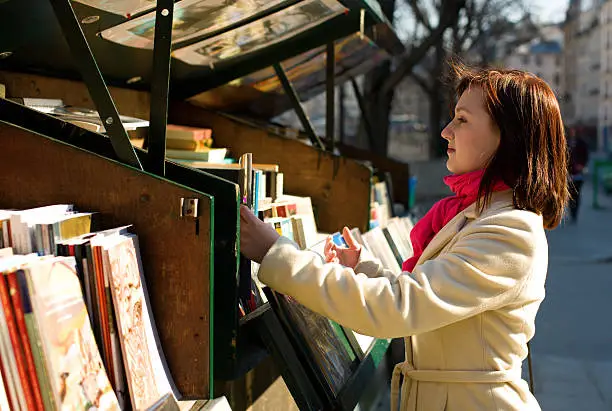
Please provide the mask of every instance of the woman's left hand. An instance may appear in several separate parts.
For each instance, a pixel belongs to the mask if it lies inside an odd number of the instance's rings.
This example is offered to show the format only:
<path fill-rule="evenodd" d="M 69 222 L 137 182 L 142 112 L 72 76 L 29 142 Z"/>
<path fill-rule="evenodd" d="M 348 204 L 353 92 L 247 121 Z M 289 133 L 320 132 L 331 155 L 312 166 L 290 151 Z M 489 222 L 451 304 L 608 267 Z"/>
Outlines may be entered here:
<path fill-rule="evenodd" d="M 253 214 L 249 208 L 245 206 L 240 206 L 240 249 L 242 254 L 249 259 L 260 264 L 268 251 L 274 244 L 280 236 L 274 228 L 260 220 Z"/>

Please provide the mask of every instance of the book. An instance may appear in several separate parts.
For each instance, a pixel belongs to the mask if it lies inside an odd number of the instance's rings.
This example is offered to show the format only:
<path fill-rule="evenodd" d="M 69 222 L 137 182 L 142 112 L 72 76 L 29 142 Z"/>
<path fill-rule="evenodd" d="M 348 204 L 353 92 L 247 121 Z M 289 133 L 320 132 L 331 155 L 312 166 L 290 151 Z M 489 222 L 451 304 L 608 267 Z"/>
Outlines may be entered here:
<path fill-rule="evenodd" d="M 330 397 L 335 398 L 348 380 L 357 364 L 357 358 L 340 327 L 335 328 L 333 322 L 323 316 L 308 309 L 292 298 L 266 288 L 269 294 L 268 298 L 281 319 L 285 324 L 298 350 L 307 357 L 307 366 L 311 367 Z"/>
<path fill-rule="evenodd" d="M 127 400 L 127 388 L 125 384 L 125 377 L 123 365 L 119 334 L 117 328 L 116 317 L 113 309 L 110 278 L 110 263 L 108 257 L 104 252 L 104 247 L 115 235 L 111 235 L 107 237 L 101 235 L 97 235 L 90 240 L 90 244 L 92 249 L 93 265 L 94 270 L 97 295 L 97 302 L 99 309 L 102 339 L 103 345 L 104 363 L 106 367 L 111 385 L 115 392 L 120 407 L 123 408 Z"/>
<path fill-rule="evenodd" d="M 224 161 L 227 151 L 225 148 L 212 148 L 204 147 L 197 151 L 184 150 L 170 149 L 166 149 L 166 157 L 174 161 L 182 162 L 182 160 L 216 163 L 220 163 Z"/>
<path fill-rule="evenodd" d="M 65 105 L 62 100 L 58 99 L 24 98 L 11 98 L 10 100 L 23 105 L 27 107 L 58 118 L 89 130 L 102 133 L 106 132 L 104 124 L 96 110 L 80 107 L 76 107 Z M 149 126 L 149 121 L 128 116 L 120 115 L 119 117 L 126 131 L 130 131 Z"/>
<path fill-rule="evenodd" d="M 94 339 L 76 272 L 74 257 L 53 257 L 40 259 L 23 267 L 37 325 L 39 330 L 55 403 L 57 409 L 86 409 L 94 407 L 99 410 L 120 410 L 119 404 L 111 386 Z"/>
<path fill-rule="evenodd" d="M 38 380 L 45 410 L 55 410 L 55 405 L 51 388 L 49 375 L 46 363 L 39 331 L 33 311 L 25 272 L 21 269 L 17 271 L 17 279 L 21 300 L 26 328 L 36 372 L 36 376 Z"/>
<path fill-rule="evenodd" d="M 175 5 L 173 18 L 172 43 L 175 44 L 218 32 L 230 26 L 250 18 L 257 14 L 290 2 L 289 0 L 234 0 L 230 2 L 222 1 L 182 0 Z M 102 38 L 127 46 L 149 49 L 153 48 L 155 20 L 155 13 L 152 12 L 102 31 L 101 34 Z"/>
<path fill-rule="evenodd" d="M 6 327 L 10 341 L 15 362 L 15 366 L 18 376 L 18 381 L 15 381 L 20 384 L 23 395 L 23 399 L 28 410 L 33 409 L 39 409 L 42 405 L 42 401 L 40 397 L 40 392 L 35 394 L 31 376 L 34 371 L 31 367 L 33 364 L 33 360 L 27 358 L 27 354 L 24 350 L 24 347 L 18 326 L 5 277 L 5 272 L 11 270 L 15 265 L 10 263 L 13 261 L 18 265 L 19 260 L 15 259 L 3 260 L 0 269 L 0 302 L 5 319 Z"/>
<path fill-rule="evenodd" d="M 7 382 L 5 381 L 5 377 L 1 371 L 0 373 L 0 409 L 5 410 L 10 410 L 14 409 L 11 404 L 7 393 L 8 389 Z M 0 358 L 0 371 L 2 367 L 2 361 Z"/>
<path fill-rule="evenodd" d="M 189 141 L 200 142 L 206 146 L 210 147 L 212 143 L 212 130 L 208 128 L 200 128 L 178 125 L 168 124 L 166 130 L 166 138 L 169 139 Z"/>
<path fill-rule="evenodd" d="M 2 362 L 2 373 L 10 404 L 11 404 L 11 410 L 28 409 L 26 403 L 25 396 L 21 382 L 14 351 L 11 342 L 9 335 L 9 331 L 4 309 L 0 309 L 0 359 Z"/>
<path fill-rule="evenodd" d="M 214 67 L 215 63 L 252 53 L 263 48 L 268 47 L 281 41 L 291 38 L 341 14 L 346 10 L 342 4 L 333 0 L 305 0 L 255 21 L 211 37 L 173 52 L 173 56 L 191 65 L 201 65 Z M 242 41 L 236 42 L 237 37 Z"/>
<path fill-rule="evenodd" d="M 36 243 L 35 234 L 29 220 L 39 220 L 43 218 L 50 218 L 65 215 L 72 212 L 74 206 L 67 204 L 58 204 L 11 212 L 10 221 L 11 245 L 16 253 L 21 254 L 26 254 L 32 252 L 33 248 Z"/>
<path fill-rule="evenodd" d="M 317 237 L 318 232 L 313 209 L 312 202 L 310 197 L 302 197 L 284 194 L 282 194 L 276 201 L 295 205 L 295 210 L 289 210 L 293 215 L 301 217 L 302 223 L 305 248 L 310 248 L 318 242 Z"/>
<path fill-rule="evenodd" d="M 5 280 L 12 306 L 19 338 L 23 352 L 28 377 L 31 387 L 33 399 L 35 405 L 37 409 L 43 409 L 43 395 L 38 377 L 33 354 L 31 342 L 29 336 L 25 318 L 25 313 L 21 294 L 18 282 L 16 269 L 12 269 L 4 272 L 4 279 L 0 278 L 0 282 Z M 0 288 L 4 287 L 0 284 Z"/>
<path fill-rule="evenodd" d="M 179 395 L 175 387 L 167 366 L 156 330 L 148 297 L 136 235 L 119 235 L 110 237 L 104 246 L 104 252 L 109 263 L 110 288 L 121 347 L 124 367 L 126 373 L 132 407 L 135 410 L 144 410 L 166 394 Z"/>
<path fill-rule="evenodd" d="M 73 0 L 76 2 L 101 10 L 129 18 L 133 15 L 145 11 L 150 10 L 155 8 L 156 2 L 155 0 L 122 0 L 118 1 L 108 0 Z"/>
<path fill-rule="evenodd" d="M 361 235 L 364 243 L 368 249 L 375 257 L 379 259 L 384 267 L 395 272 L 400 272 L 401 268 L 399 263 L 388 242 L 381 227 L 376 227 Z"/>
<path fill-rule="evenodd" d="M 393 254 L 400 268 L 404 260 L 404 255 L 401 250 L 400 245 L 397 240 L 399 239 L 393 237 L 393 236 L 389 230 L 389 226 L 383 228 L 382 231 L 387 243 Z"/>

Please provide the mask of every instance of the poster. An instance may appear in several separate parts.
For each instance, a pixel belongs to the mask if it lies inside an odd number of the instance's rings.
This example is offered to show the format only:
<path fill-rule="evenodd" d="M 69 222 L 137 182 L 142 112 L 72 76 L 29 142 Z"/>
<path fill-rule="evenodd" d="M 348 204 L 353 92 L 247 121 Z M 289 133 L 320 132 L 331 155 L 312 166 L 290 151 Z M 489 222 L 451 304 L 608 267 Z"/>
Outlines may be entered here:
<path fill-rule="evenodd" d="M 174 57 L 192 65 L 213 65 L 220 61 L 230 59 L 239 55 L 248 54 L 295 36 L 340 14 L 345 10 L 344 6 L 334 0 L 306 0 L 261 19 L 178 50 L 173 53 Z"/>
<path fill-rule="evenodd" d="M 155 8 L 156 4 L 156 0 L 73 0 L 73 1 L 112 13 L 128 17 L 131 15 Z"/>
<path fill-rule="evenodd" d="M 290 0 L 184 0 L 175 4 L 173 18 L 172 43 L 176 44 L 194 38 L 217 32 L 224 29 L 230 25 L 240 22 L 255 15 L 288 2 Z M 142 16 L 105 30 L 101 32 L 102 38 L 127 46 L 152 49 L 154 43 L 155 21 L 155 10 Z"/>

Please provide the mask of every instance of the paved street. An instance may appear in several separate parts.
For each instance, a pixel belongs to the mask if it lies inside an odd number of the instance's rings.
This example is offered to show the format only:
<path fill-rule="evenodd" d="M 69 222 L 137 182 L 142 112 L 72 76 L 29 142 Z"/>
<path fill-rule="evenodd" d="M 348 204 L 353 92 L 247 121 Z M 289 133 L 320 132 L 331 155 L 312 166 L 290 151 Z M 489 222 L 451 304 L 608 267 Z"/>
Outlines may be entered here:
<path fill-rule="evenodd" d="M 536 395 L 544 411 L 568 411 L 580 410 L 589 411 L 612 410 L 612 275 L 612 199 L 600 195 L 600 204 L 607 208 L 595 211 L 591 206 L 592 187 L 587 183 L 583 193 L 583 203 L 577 225 L 566 224 L 549 233 L 550 260 L 547 284 L 547 295 L 537 318 L 536 335 L 532 343 Z"/>

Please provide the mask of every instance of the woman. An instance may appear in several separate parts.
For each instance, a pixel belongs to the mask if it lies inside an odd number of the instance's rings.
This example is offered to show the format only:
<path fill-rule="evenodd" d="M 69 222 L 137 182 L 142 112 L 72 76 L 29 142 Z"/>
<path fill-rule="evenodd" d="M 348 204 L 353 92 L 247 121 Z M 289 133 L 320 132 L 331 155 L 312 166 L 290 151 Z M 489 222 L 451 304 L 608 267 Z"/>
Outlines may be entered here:
<path fill-rule="evenodd" d="M 355 243 L 345 228 L 344 232 L 349 248 L 340 248 L 328 241 L 325 251 L 327 264 L 311 252 L 298 250 L 295 245 L 258 220 L 246 208 L 241 211 L 241 249 L 245 255 L 261 263 L 258 275 L 261 281 L 282 293 L 292 296 L 307 307 L 359 332 L 382 338 L 405 337 L 406 361 L 396 366 L 393 377 L 391 399 L 393 410 L 401 400 L 401 410 L 439 411 L 496 410 L 540 410 L 539 406 L 521 377 L 521 365 L 527 354 L 527 343 L 533 336 L 536 313 L 543 298 L 548 256 L 545 230 L 558 226 L 568 199 L 566 144 L 559 107 L 553 92 L 544 81 L 528 73 L 512 70 L 472 70 L 456 66 L 458 101 L 453 119 L 441 134 L 448 142 L 448 169 L 453 174 L 444 180 L 456 194 L 437 203 L 414 228 L 411 237 L 415 255 L 404 263 L 402 274 L 386 270 Z M 404 379 L 399 393 L 400 374 Z"/>

